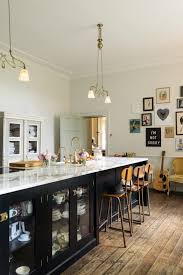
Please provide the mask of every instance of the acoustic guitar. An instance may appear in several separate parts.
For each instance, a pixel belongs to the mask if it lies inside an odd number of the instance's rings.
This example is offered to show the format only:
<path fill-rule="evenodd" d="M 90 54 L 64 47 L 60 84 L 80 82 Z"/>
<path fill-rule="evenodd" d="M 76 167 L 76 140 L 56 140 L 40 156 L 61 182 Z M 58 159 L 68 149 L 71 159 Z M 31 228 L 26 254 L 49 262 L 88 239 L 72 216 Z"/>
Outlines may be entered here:
<path fill-rule="evenodd" d="M 160 171 L 157 172 L 156 175 L 155 179 L 153 183 L 153 188 L 156 190 L 166 192 L 170 193 L 169 192 L 169 181 L 168 177 L 169 175 L 169 171 L 166 169 L 164 169 L 164 163 L 165 151 L 162 151 L 161 160 L 161 166 Z"/>

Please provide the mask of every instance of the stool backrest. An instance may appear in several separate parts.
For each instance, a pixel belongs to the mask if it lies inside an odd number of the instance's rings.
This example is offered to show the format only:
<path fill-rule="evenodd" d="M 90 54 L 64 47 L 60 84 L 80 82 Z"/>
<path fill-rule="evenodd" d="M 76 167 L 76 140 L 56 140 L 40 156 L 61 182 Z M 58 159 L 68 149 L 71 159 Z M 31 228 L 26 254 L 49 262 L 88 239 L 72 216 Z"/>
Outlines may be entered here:
<path fill-rule="evenodd" d="M 151 164 L 149 163 L 148 162 L 145 166 L 145 173 L 148 175 L 152 175 L 153 173 L 153 168 Z"/>
<path fill-rule="evenodd" d="M 133 172 L 133 168 L 131 165 L 130 167 L 123 169 L 121 173 L 121 179 L 128 182 L 132 180 Z"/>
<path fill-rule="evenodd" d="M 143 179 L 144 177 L 145 171 L 144 166 L 138 166 L 134 168 L 134 176 L 138 179 Z"/>
<path fill-rule="evenodd" d="M 125 190 L 127 193 L 127 184 L 129 183 L 130 190 L 131 190 L 132 182 L 133 172 L 133 168 L 131 165 L 130 167 L 123 169 L 121 173 L 121 180 L 125 185 Z"/>

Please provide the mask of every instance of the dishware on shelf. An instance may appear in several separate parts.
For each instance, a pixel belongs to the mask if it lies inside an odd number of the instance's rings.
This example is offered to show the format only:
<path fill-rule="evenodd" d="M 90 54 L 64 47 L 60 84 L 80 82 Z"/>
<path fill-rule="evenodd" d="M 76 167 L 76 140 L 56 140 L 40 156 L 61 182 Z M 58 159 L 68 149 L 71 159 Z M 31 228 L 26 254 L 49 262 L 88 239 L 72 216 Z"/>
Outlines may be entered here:
<path fill-rule="evenodd" d="M 26 275 L 30 274 L 30 268 L 27 266 L 21 266 L 16 269 L 16 274 L 21 275 Z"/>
<path fill-rule="evenodd" d="M 52 255 L 53 257 L 56 253 L 57 252 L 61 249 L 60 245 L 56 243 L 53 243 L 52 248 Z"/>
<path fill-rule="evenodd" d="M 22 227 L 21 222 L 16 222 L 9 225 L 9 239 L 10 243 L 12 241 L 21 235 L 22 231 Z"/>
<path fill-rule="evenodd" d="M 55 231 L 52 231 L 52 241 L 55 241 L 57 236 L 58 231 L 57 230 L 53 230 Z"/>
<path fill-rule="evenodd" d="M 53 197 L 57 204 L 61 204 L 61 203 L 65 202 L 65 193 L 58 193 L 55 195 L 53 195 Z"/>
<path fill-rule="evenodd" d="M 69 217 L 69 210 L 68 212 L 67 210 L 63 212 L 62 215 L 63 218 L 68 219 Z"/>
<path fill-rule="evenodd" d="M 69 233 L 67 232 L 62 232 L 64 233 L 59 233 L 57 236 L 57 240 L 61 248 L 63 249 L 67 247 L 68 247 L 69 239 Z"/>
<path fill-rule="evenodd" d="M 81 233 L 77 233 L 77 239 L 78 241 L 82 239 Z"/>
<path fill-rule="evenodd" d="M 18 215 L 18 210 L 13 208 L 10 208 L 9 211 L 9 218 L 12 218 Z"/>
<path fill-rule="evenodd" d="M 18 241 L 22 242 L 26 242 L 30 240 L 31 239 L 30 236 L 30 232 L 26 231 L 26 233 L 23 233 L 19 236 Z"/>
<path fill-rule="evenodd" d="M 53 209 L 52 212 L 52 221 L 57 221 L 61 219 L 62 215 L 59 209 Z"/>
<path fill-rule="evenodd" d="M 83 189 L 79 187 L 78 186 L 76 193 L 77 191 L 77 194 L 79 197 L 82 196 L 83 192 Z"/>
<path fill-rule="evenodd" d="M 21 207 L 21 212 L 22 216 L 26 217 L 27 216 L 31 215 L 33 212 L 33 206 L 32 201 L 24 201 L 20 203 Z"/>

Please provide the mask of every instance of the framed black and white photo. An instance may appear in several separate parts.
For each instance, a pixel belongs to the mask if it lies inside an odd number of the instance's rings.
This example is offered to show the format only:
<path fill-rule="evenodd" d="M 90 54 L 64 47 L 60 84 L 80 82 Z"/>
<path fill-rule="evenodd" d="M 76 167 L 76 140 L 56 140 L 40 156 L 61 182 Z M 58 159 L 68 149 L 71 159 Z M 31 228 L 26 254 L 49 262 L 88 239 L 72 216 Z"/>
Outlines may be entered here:
<path fill-rule="evenodd" d="M 156 91 L 156 102 L 157 104 L 168 103 L 170 102 L 170 87 L 166 87 L 162 88 L 157 88 Z"/>
<path fill-rule="evenodd" d="M 179 98 L 178 100 L 177 98 L 177 108 L 179 109 L 183 108 L 183 98 Z"/>
<path fill-rule="evenodd" d="M 153 97 L 149 97 L 147 98 L 143 98 L 143 111 L 153 111 L 154 107 L 154 98 Z"/>
<path fill-rule="evenodd" d="M 183 111 L 178 111 L 180 112 L 176 112 L 176 135 L 183 135 Z"/>
<path fill-rule="evenodd" d="M 152 126 L 152 114 L 150 113 L 145 113 L 141 115 L 141 120 L 142 126 Z"/>

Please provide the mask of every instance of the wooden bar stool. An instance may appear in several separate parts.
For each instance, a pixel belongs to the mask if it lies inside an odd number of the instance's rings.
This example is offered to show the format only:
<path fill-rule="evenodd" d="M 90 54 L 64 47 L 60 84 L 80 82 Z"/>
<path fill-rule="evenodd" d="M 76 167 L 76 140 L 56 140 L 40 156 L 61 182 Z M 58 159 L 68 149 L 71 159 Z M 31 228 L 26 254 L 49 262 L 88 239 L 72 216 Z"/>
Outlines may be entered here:
<path fill-rule="evenodd" d="M 140 225 L 143 221 L 144 223 L 144 204 L 143 189 L 144 177 L 145 175 L 144 166 L 138 166 L 134 168 L 134 175 L 135 179 L 133 183 L 134 185 L 132 186 L 136 186 L 136 189 L 134 188 L 133 187 L 130 193 L 130 202 L 131 200 L 131 193 L 134 192 L 138 193 L 138 199 L 139 211 L 138 213 L 139 217 L 139 221 L 136 222 L 140 222 Z M 132 219 L 132 221 L 136 221 L 134 220 Z M 142 207 L 142 211 L 141 209 Z M 142 218 L 143 216 L 143 220 Z M 132 212 L 132 209 L 131 210 Z"/>
<path fill-rule="evenodd" d="M 130 211 L 130 207 L 128 198 L 127 183 L 129 178 L 132 178 L 133 172 L 133 168 L 130 167 L 130 168 L 123 169 L 125 189 L 121 184 L 117 186 L 119 188 L 112 193 L 103 193 L 102 197 L 100 210 L 99 215 L 99 224 L 100 224 L 102 212 L 103 203 L 104 199 L 107 199 L 108 200 L 107 219 L 106 217 L 105 230 L 106 230 L 107 223 L 108 225 L 109 223 L 111 228 L 112 226 L 111 227 L 112 221 L 112 204 L 114 198 L 117 202 L 118 206 L 118 214 L 120 218 L 121 224 L 122 233 L 123 235 L 124 247 L 126 247 L 126 243 L 124 230 L 123 219 L 123 214 L 122 210 L 124 210 L 122 207 L 122 202 L 124 201 L 126 202 L 128 218 L 129 228 L 130 235 L 132 236 L 132 227 Z M 110 221 L 109 219 L 110 216 Z"/>

